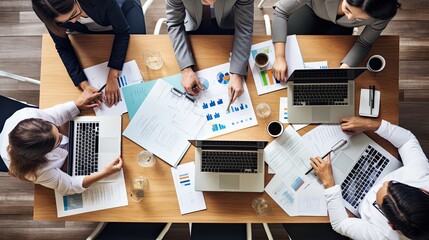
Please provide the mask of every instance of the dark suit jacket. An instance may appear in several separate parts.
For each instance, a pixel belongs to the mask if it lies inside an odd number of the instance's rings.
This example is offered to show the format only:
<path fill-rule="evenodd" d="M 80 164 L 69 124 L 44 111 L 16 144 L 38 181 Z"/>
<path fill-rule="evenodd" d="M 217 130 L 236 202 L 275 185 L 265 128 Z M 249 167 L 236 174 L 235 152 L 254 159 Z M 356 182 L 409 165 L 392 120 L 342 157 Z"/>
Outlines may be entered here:
<path fill-rule="evenodd" d="M 84 0 L 80 5 L 87 15 L 95 22 L 103 26 L 112 26 L 113 31 L 103 32 L 92 32 L 84 25 L 78 22 L 74 23 L 69 22 L 58 25 L 61 27 L 83 33 L 114 33 L 115 35 L 110 57 L 108 67 L 120 70 L 122 70 L 128 46 L 130 34 L 129 27 L 121 9 L 116 0 Z M 49 32 L 55 43 L 56 48 L 69 74 L 75 85 L 77 85 L 87 79 L 80 65 L 79 61 L 68 37 L 65 38 L 58 36 L 51 32 Z"/>

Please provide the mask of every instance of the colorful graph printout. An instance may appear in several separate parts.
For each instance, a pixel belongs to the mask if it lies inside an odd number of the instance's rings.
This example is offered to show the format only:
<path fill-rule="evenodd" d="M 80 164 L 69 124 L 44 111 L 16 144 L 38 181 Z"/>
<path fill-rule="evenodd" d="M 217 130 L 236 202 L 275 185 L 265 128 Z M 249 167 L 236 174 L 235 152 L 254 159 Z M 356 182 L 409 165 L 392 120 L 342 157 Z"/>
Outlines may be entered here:
<path fill-rule="evenodd" d="M 229 112 L 227 108 L 229 102 L 228 89 L 228 84 L 230 79 L 229 68 L 229 63 L 225 63 L 214 67 L 202 70 L 197 72 L 199 79 L 205 79 L 210 87 L 206 91 L 202 91 L 196 99 L 198 105 L 204 113 L 207 121 L 198 137 L 200 139 L 210 138 L 245 128 L 256 125 L 258 124 L 255 115 L 247 87 L 244 82 L 244 93 L 232 103 Z"/>

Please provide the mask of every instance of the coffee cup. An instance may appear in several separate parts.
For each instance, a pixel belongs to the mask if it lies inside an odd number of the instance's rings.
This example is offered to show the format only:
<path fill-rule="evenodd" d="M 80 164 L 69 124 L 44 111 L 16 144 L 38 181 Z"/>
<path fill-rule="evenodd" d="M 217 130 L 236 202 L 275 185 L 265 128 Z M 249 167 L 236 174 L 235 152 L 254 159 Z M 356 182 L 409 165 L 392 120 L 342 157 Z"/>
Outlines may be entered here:
<path fill-rule="evenodd" d="M 271 121 L 267 126 L 267 130 L 268 134 L 272 137 L 276 137 L 280 136 L 283 132 L 284 128 L 282 123 L 278 121 Z"/>
<path fill-rule="evenodd" d="M 255 65 L 259 67 L 260 68 L 265 68 L 269 63 L 269 55 L 267 53 L 263 52 L 258 52 L 260 53 L 257 53 L 254 59 L 255 61 Z"/>
<path fill-rule="evenodd" d="M 370 57 L 367 63 L 367 67 L 369 71 L 374 72 L 379 72 L 383 70 L 386 64 L 386 60 L 380 55 L 374 55 Z"/>

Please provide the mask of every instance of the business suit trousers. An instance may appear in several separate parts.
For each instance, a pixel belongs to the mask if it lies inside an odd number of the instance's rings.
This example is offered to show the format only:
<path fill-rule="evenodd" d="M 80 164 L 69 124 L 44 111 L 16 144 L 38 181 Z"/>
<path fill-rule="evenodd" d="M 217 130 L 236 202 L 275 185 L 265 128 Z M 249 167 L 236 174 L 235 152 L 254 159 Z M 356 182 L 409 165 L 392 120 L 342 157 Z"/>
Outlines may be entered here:
<path fill-rule="evenodd" d="M 318 17 L 309 6 L 305 5 L 289 16 L 288 21 L 288 25 L 287 27 L 288 33 L 286 34 L 291 35 L 295 34 L 300 35 L 351 35 L 353 32 L 353 28 L 344 27 Z"/>

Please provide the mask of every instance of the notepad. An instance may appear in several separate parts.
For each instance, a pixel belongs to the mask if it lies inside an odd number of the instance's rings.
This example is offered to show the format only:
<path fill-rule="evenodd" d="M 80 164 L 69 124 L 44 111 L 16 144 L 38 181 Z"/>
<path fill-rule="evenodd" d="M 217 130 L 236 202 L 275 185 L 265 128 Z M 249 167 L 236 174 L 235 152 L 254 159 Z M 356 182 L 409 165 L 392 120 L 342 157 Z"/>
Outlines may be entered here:
<path fill-rule="evenodd" d="M 371 115 L 370 95 L 370 89 L 361 89 L 360 100 L 359 110 L 359 114 L 360 116 L 371 117 L 378 117 L 380 108 L 380 99 L 381 95 L 380 91 L 375 90 L 374 101 L 374 108 L 372 109 L 372 113 Z"/>

